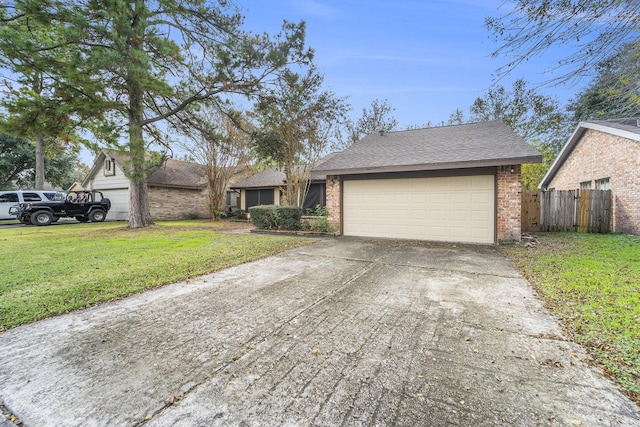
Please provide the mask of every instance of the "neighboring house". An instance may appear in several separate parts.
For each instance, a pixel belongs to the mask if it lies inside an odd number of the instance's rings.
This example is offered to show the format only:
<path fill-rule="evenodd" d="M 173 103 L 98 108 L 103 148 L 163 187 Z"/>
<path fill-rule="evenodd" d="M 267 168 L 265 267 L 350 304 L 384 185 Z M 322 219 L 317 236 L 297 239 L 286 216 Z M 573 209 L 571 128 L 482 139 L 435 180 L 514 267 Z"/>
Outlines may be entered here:
<path fill-rule="evenodd" d="M 85 190 L 79 182 L 75 182 L 66 190 L 69 191 L 78 191 Z"/>
<path fill-rule="evenodd" d="M 540 188 L 554 190 L 595 189 L 612 190 L 613 200 L 612 231 L 640 234 L 640 118 L 622 118 L 624 119 L 598 120 L 581 122 L 563 148 L 552 166 L 540 184 Z"/>
<path fill-rule="evenodd" d="M 198 164 L 176 160 L 168 159 L 148 178 L 148 193 L 151 215 L 154 220 L 165 220 L 191 218 L 209 218 L 210 214 L 207 208 L 207 182 L 203 166 Z M 85 188 L 102 191 L 105 197 L 111 200 L 112 206 L 108 215 L 108 219 L 128 220 L 129 214 L 129 197 L 130 181 L 125 175 L 123 170 L 126 157 L 108 150 L 102 150 L 98 155 L 89 173 L 81 185 Z"/>
<path fill-rule="evenodd" d="M 239 191 L 240 197 L 240 202 L 239 207 L 243 210 L 247 211 L 250 207 L 258 205 L 270 205 L 274 204 L 279 205 L 286 191 L 286 176 L 282 169 L 273 167 L 252 175 L 231 185 L 230 189 Z M 304 210 L 310 209 L 314 210 L 317 205 L 325 206 L 326 202 L 326 174 L 320 173 L 312 172 L 311 177 L 311 183 L 303 207 Z"/>
<path fill-rule="evenodd" d="M 317 166 L 314 172 L 328 175 L 326 183 L 328 220 L 342 235 L 490 244 L 505 240 L 521 240 L 521 164 L 541 162 L 542 156 L 506 125 L 499 121 L 393 132 L 384 132 L 368 135 L 344 151 Z"/>

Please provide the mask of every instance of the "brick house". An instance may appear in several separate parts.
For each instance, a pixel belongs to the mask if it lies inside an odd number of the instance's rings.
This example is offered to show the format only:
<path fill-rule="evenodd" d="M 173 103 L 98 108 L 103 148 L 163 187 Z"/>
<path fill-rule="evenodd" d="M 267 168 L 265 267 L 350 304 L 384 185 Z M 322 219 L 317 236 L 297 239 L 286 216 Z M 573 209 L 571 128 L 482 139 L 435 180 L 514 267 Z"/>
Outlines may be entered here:
<path fill-rule="evenodd" d="M 169 159 L 148 178 L 148 193 L 151 215 L 154 220 L 167 220 L 191 218 L 209 218 L 210 214 L 207 208 L 207 183 L 203 166 L 198 164 Z M 97 156 L 89 173 L 82 183 L 83 188 L 99 190 L 112 201 L 112 207 L 108 215 L 108 219 L 123 220 L 128 220 L 129 212 L 129 196 L 130 180 L 124 175 L 123 165 L 126 159 L 120 154 L 103 149 Z"/>
<path fill-rule="evenodd" d="M 326 186 L 328 219 L 339 234 L 357 236 L 491 244 L 501 241 L 521 240 L 521 164 L 541 162 L 542 156 L 500 120 L 490 122 L 371 134 L 316 167 L 313 172 L 327 174 Z"/>
<path fill-rule="evenodd" d="M 239 208 L 247 212 L 251 206 L 262 205 L 280 204 L 284 195 L 287 183 L 285 173 L 281 168 L 273 167 L 254 174 L 244 179 L 242 179 L 230 185 L 230 189 L 238 192 L 240 201 Z M 311 182 L 303 206 L 303 210 L 311 209 L 315 209 L 317 205 L 325 206 L 326 202 L 326 174 L 311 172 Z"/>
<path fill-rule="evenodd" d="M 561 151 L 554 163 L 541 182 L 540 188 L 552 190 L 597 189 L 611 190 L 613 197 L 613 217 L 612 231 L 640 234 L 640 139 L 640 118 L 622 118 L 620 119 L 586 121 L 580 123 Z"/>

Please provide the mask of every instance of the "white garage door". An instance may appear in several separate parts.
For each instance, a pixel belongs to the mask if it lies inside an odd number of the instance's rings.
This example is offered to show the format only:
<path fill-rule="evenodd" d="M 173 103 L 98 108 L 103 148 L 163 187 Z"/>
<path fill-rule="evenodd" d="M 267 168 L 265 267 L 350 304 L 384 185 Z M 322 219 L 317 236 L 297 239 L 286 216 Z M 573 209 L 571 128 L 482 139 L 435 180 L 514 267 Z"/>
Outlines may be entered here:
<path fill-rule="evenodd" d="M 495 191 L 494 176 L 489 175 L 473 176 L 360 180 L 344 181 L 343 194 L 343 218 L 344 234 L 352 236 L 379 237 L 474 243 L 494 243 L 495 225 Z"/>
<path fill-rule="evenodd" d="M 112 220 L 129 220 L 129 191 L 126 189 L 102 189 L 103 196 L 110 199 L 111 203 L 111 208 L 107 215 L 107 219 Z"/>

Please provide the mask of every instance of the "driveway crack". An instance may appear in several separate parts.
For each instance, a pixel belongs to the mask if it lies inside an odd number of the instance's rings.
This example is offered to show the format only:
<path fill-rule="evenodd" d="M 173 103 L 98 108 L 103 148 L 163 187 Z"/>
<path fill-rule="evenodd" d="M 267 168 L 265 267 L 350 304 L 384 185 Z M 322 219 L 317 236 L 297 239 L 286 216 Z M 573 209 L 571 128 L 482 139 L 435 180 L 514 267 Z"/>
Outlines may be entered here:
<path fill-rule="evenodd" d="M 385 254 L 380 256 L 372 261 L 359 259 L 351 259 L 351 261 L 362 262 L 366 262 L 366 266 L 352 275 L 335 288 L 329 291 L 301 309 L 288 318 L 282 321 L 278 326 L 267 333 L 254 339 L 247 341 L 243 346 L 253 349 L 258 343 L 266 341 L 284 329 L 284 327 L 303 315 L 330 297 L 340 292 L 378 265 L 382 264 L 382 260 L 390 254 Z M 242 360 L 245 356 L 251 352 L 251 350 L 239 356 L 231 358 L 231 360 L 218 366 L 211 374 L 206 376 L 200 381 L 194 384 L 184 392 L 178 396 L 170 396 L 165 400 L 163 405 L 156 410 L 147 414 L 146 418 L 132 425 L 136 427 L 144 426 L 155 417 L 161 414 L 179 401 L 185 398 L 207 382 L 212 376 L 227 369 L 234 364 Z M 327 257 L 329 258 L 346 259 L 338 257 Z"/>

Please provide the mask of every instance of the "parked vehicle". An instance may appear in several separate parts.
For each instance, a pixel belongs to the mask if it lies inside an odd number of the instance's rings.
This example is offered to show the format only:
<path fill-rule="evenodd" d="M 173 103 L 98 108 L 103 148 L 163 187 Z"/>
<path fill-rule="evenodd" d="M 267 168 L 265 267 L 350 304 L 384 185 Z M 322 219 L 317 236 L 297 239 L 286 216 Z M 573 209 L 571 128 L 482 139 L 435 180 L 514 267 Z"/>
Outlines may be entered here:
<path fill-rule="evenodd" d="M 111 206 L 111 202 L 108 198 L 104 198 L 102 192 L 93 190 L 91 191 L 84 190 L 79 191 L 69 191 L 57 192 L 52 200 L 37 202 L 25 202 L 11 208 L 10 213 L 16 216 L 19 221 L 24 224 L 31 224 L 41 226 L 48 225 L 56 221 L 61 217 L 74 217 L 81 222 L 100 222 L 104 221 Z"/>
<path fill-rule="evenodd" d="M 0 191 L 0 220 L 16 219 L 15 215 L 11 215 L 9 212 L 10 208 L 19 204 L 20 203 L 37 202 L 53 200 L 53 199 L 57 191 L 16 190 L 13 190 L 11 191 Z"/>

